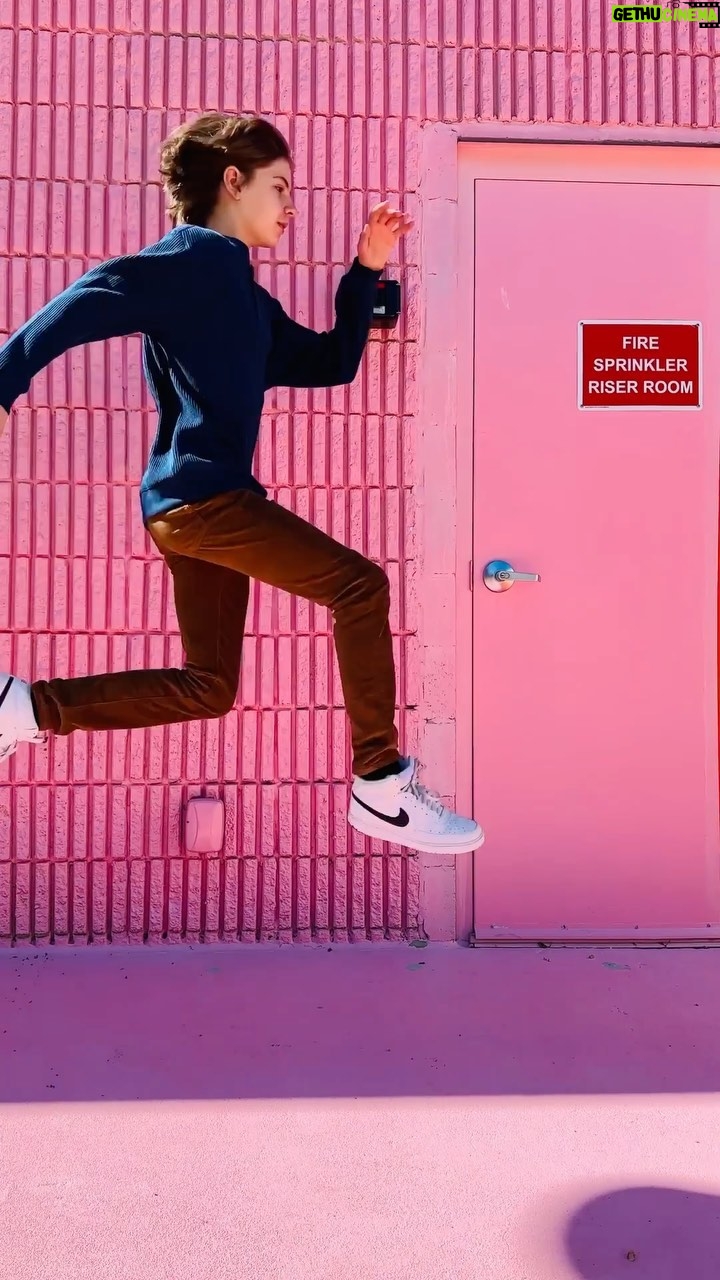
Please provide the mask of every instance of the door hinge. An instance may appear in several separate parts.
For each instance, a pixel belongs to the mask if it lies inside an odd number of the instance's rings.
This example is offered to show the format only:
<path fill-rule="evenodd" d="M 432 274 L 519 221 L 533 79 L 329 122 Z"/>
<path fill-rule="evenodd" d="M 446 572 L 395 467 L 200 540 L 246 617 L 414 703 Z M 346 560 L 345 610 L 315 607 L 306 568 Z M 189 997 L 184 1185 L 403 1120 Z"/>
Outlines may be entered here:
<path fill-rule="evenodd" d="M 470 592 L 474 590 L 474 562 L 470 560 L 469 567 L 469 579 L 468 583 Z"/>

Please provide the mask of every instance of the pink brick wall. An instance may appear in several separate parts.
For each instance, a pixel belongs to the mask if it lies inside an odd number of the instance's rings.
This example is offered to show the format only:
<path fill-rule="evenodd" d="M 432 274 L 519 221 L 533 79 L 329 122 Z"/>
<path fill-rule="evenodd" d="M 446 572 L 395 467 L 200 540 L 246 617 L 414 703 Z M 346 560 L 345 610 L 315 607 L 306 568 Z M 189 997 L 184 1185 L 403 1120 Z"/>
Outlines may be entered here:
<path fill-rule="evenodd" d="M 6 0 L 0 8 L 0 332 L 6 332 L 93 262 L 152 240 L 166 228 L 154 167 L 159 142 L 180 119 L 207 107 L 260 110 L 287 132 L 295 153 L 299 225 L 275 262 L 262 261 L 259 276 L 304 321 L 323 328 L 330 319 L 333 293 L 370 200 L 386 194 L 421 213 L 420 134 L 426 122 L 527 121 L 707 128 L 717 122 L 716 36 L 685 24 L 620 29 L 609 20 L 609 2 L 516 3 L 335 0 L 328 8 L 314 0 L 115 0 Z M 326 613 L 262 589 L 253 597 L 239 711 L 220 723 L 55 741 L 47 754 L 20 753 L 0 780 L 0 939 L 16 941 L 414 937 L 423 912 L 417 861 L 350 836 L 346 828 L 348 742 Z M 181 660 L 176 624 L 163 569 L 142 531 L 136 492 L 153 425 L 141 379 L 137 339 L 72 353 L 36 380 L 0 448 L 0 664 L 30 677 Z M 350 390 L 279 394 L 267 404 L 258 471 L 273 495 L 386 566 L 393 583 L 401 726 L 411 750 L 422 733 L 424 665 L 416 584 L 424 562 L 416 532 L 424 481 L 417 459 L 417 360 L 423 334 L 417 299 L 422 257 L 419 229 L 397 266 L 406 288 L 407 312 L 395 334 L 372 340 L 361 376 Z M 223 857 L 198 860 L 183 854 L 181 822 L 185 799 L 202 793 L 224 797 L 229 825 Z"/>

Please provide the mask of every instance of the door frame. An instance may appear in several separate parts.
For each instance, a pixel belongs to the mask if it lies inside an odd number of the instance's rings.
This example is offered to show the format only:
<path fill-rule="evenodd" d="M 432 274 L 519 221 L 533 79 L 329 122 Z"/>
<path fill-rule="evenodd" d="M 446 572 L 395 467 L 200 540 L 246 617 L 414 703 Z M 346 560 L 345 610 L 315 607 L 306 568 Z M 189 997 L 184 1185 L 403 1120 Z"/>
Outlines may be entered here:
<path fill-rule="evenodd" d="M 436 788 L 463 813 L 472 814 L 473 796 L 473 594 L 469 578 L 473 552 L 473 378 L 474 272 L 466 265 L 474 260 L 474 145 L 480 142 L 648 146 L 718 147 L 720 129 L 480 122 L 459 125 L 433 124 L 422 129 L 419 186 L 420 258 L 420 325 L 417 424 L 414 436 L 418 560 L 417 599 L 421 641 L 419 678 L 423 696 L 418 749 Z M 422 857 L 420 867 L 420 928 L 429 939 L 473 944 L 474 854 L 455 859 Z"/>

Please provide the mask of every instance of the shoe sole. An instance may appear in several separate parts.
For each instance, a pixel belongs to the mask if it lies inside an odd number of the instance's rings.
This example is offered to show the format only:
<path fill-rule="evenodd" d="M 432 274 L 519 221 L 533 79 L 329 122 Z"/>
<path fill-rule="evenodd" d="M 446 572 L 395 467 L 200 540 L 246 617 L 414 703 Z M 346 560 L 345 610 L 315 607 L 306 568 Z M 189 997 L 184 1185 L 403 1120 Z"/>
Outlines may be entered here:
<path fill-rule="evenodd" d="M 477 851 L 484 844 L 485 834 L 481 831 L 462 842 L 444 845 L 428 840 L 403 837 L 401 830 L 367 820 L 352 813 L 348 815 L 348 824 L 358 832 L 371 838 L 399 845 L 414 851 L 447 856 L 456 856 Z"/>

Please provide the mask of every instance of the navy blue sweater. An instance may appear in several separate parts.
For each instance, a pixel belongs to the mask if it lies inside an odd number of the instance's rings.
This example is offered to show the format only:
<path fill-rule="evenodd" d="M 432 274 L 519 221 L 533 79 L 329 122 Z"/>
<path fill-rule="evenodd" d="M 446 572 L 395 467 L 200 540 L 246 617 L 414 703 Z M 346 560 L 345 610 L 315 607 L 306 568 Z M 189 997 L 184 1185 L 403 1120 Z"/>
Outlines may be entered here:
<path fill-rule="evenodd" d="M 354 262 L 341 281 L 335 299 L 336 327 L 319 334 L 292 321 L 273 297 L 256 283 L 246 244 L 203 227 L 180 226 L 138 254 L 113 259 L 87 273 L 38 312 L 0 348 L 0 406 L 9 411 L 16 398 L 27 391 L 34 375 L 62 353 L 81 344 L 134 333 L 144 334 L 144 371 L 159 414 L 157 433 L 140 489 L 144 521 L 173 508 L 237 489 L 249 488 L 264 496 L 266 491 L 253 477 L 252 468 L 265 392 L 273 386 L 324 387 L 349 383 L 355 378 L 368 337 L 377 282 L 381 274 Z"/>

